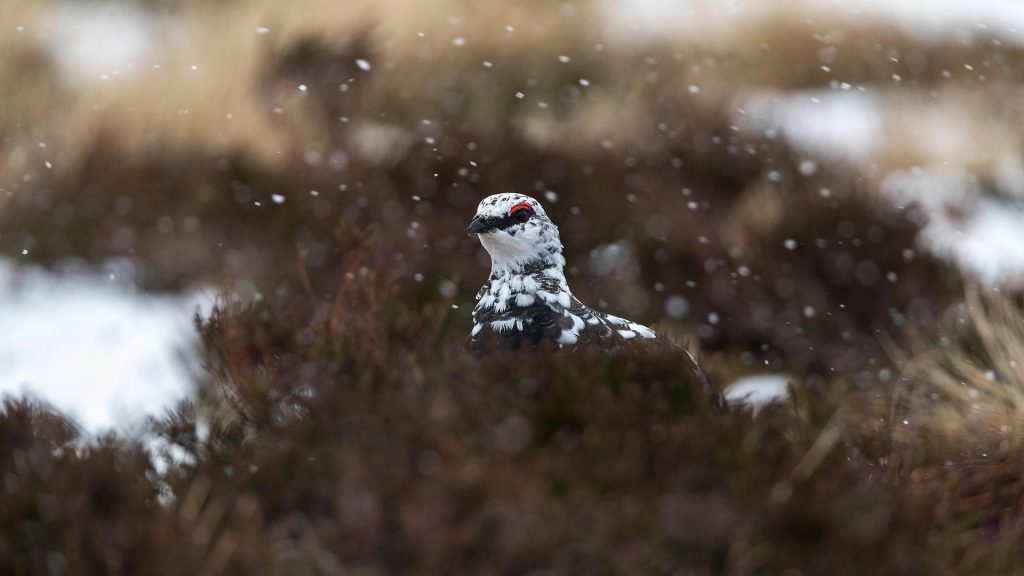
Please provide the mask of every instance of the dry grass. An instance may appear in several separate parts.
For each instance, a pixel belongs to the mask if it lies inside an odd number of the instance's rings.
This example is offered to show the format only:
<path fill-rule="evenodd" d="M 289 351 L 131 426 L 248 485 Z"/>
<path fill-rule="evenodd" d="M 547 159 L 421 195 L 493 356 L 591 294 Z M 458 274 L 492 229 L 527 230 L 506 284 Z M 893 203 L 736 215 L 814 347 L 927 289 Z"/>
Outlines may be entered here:
<path fill-rule="evenodd" d="M 913 355 L 898 359 L 902 368 L 900 394 L 905 410 L 901 416 L 914 424 L 909 430 L 920 430 L 923 435 L 934 436 L 936 441 L 956 447 L 980 443 L 987 446 L 1000 445 L 1002 452 L 1019 449 L 1024 436 L 1024 373 L 1020 364 L 1024 359 L 1024 318 L 1018 298 L 972 288 L 968 291 L 959 329 L 935 340 L 926 338 Z"/>
<path fill-rule="evenodd" d="M 7 61 L 10 76 L 38 78 L 36 83 L 16 82 L 24 108 L 4 106 L 11 118 L 49 118 L 49 126 L 38 123 L 7 146 L 29 146 L 48 141 L 56 169 L 72 170 L 99 138 L 126 157 L 193 148 L 213 153 L 242 153 L 263 164 L 280 168 L 309 149 L 327 151 L 336 138 L 338 115 L 325 116 L 318 99 L 354 102 L 351 133 L 362 123 L 382 123 L 414 134 L 421 119 L 442 120 L 445 106 L 458 105 L 460 123 L 502 131 L 512 127 L 541 147 L 577 153 L 613 142 L 622 150 L 641 151 L 663 137 L 661 124 L 691 136 L 714 128 L 715 118 L 734 118 L 737 97 L 760 89 L 825 90 L 840 80 L 892 98 L 886 107 L 895 122 L 925 104 L 945 114 L 966 114 L 965 125 L 991 118 L 992 106 L 1008 107 L 1021 77 L 1014 48 L 986 43 L 983 37 L 969 44 L 924 43 L 893 26 L 811 8 L 806 2 L 785 2 L 737 13 L 707 7 L 679 24 L 686 33 L 647 40 L 617 35 L 588 1 L 571 10 L 542 2 L 472 3 L 438 0 L 410 5 L 399 0 L 347 2 L 343 10 L 323 0 L 304 0 L 285 9 L 270 1 L 247 2 L 243 8 L 215 3 L 180 2 L 157 26 L 160 45 L 131 71 L 105 81 L 95 77 L 69 85 L 36 40 L 55 4 L 17 1 L 4 8 L 9 21 L 25 22 L 27 33 L 6 36 L 7 51 L 23 56 Z M 933 163 L 966 157 L 965 167 L 977 167 L 1021 143 L 1004 123 L 990 123 L 970 132 L 955 152 L 928 149 L 934 138 L 914 137 L 920 121 L 893 127 L 893 151 L 874 160 Z M 271 77 L 280 58 L 312 44 L 340 49 L 357 42 L 327 77 Z M 356 67 L 354 57 L 364 57 L 374 66 L 370 74 Z M 353 96 L 338 93 L 337 87 L 354 79 Z M 10 166 L 5 176 L 20 177 L 26 167 Z M 566 88 L 574 83 L 580 95 L 567 95 Z M 309 94 L 298 91 L 300 82 L 309 85 Z M 512 97 L 518 90 L 527 95 L 521 102 Z M 907 87 L 893 80 L 894 74 L 906 79 Z"/>

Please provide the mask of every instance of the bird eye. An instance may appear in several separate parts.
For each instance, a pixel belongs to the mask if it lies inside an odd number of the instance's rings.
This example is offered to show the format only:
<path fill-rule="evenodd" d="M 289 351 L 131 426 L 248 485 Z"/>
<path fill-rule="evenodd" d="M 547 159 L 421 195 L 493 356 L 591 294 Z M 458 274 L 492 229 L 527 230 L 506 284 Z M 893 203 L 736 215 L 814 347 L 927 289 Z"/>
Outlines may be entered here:
<path fill-rule="evenodd" d="M 517 221 L 524 224 L 534 213 L 532 206 L 526 202 L 522 202 L 511 207 L 508 214 Z"/>

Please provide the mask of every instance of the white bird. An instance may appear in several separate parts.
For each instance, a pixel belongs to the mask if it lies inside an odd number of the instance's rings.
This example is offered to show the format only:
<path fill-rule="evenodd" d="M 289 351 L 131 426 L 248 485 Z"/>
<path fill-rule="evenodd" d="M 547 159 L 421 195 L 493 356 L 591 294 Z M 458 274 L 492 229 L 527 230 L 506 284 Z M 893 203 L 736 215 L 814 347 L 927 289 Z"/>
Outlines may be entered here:
<path fill-rule="evenodd" d="M 481 355 L 493 348 L 553 347 L 558 348 L 594 344 L 613 348 L 645 342 L 674 346 L 670 341 L 660 337 L 648 327 L 625 319 L 593 310 L 579 301 L 571 292 L 563 271 L 565 264 L 558 228 L 548 217 L 540 203 L 534 198 L 522 194 L 507 193 L 490 196 L 481 201 L 467 232 L 476 234 L 491 258 L 491 272 L 488 282 L 479 290 L 473 314 L 474 325 L 468 343 L 468 348 Z M 704 374 L 688 351 L 680 349 L 688 356 L 701 380 Z"/>

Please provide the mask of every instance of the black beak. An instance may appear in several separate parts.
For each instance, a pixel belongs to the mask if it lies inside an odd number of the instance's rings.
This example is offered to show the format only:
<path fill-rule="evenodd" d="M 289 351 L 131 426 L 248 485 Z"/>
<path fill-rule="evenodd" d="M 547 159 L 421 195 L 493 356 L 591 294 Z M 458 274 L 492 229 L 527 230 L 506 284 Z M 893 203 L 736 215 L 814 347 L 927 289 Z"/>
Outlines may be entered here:
<path fill-rule="evenodd" d="M 494 228 L 491 219 L 480 216 L 476 216 L 471 222 L 467 230 L 468 234 L 476 234 L 488 232 Z"/>

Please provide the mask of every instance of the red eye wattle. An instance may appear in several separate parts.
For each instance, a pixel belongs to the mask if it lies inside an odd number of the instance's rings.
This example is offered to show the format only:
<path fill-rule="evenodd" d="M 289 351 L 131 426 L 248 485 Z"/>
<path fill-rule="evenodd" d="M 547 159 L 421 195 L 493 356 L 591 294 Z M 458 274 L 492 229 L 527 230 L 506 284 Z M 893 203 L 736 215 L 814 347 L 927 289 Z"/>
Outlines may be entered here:
<path fill-rule="evenodd" d="M 532 206 L 527 202 L 522 202 L 512 206 L 509 210 L 509 215 L 513 214 L 519 210 L 524 209 L 533 210 Z"/>

